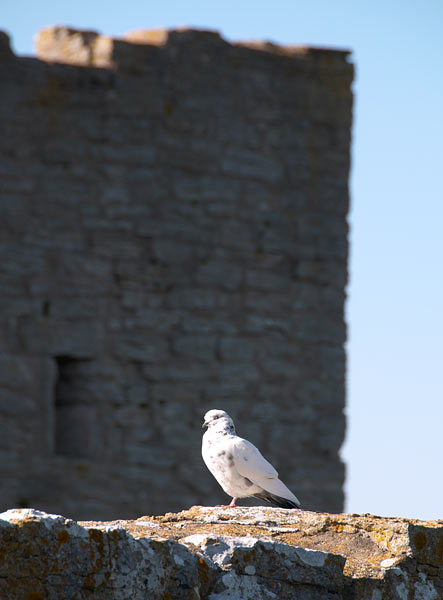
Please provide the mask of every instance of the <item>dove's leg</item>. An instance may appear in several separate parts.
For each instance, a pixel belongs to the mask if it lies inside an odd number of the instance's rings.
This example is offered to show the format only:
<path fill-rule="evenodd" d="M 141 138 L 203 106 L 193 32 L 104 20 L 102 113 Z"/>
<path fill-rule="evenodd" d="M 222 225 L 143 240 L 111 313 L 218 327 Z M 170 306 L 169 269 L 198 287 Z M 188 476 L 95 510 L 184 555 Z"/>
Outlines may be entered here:
<path fill-rule="evenodd" d="M 237 497 L 233 497 L 230 504 L 228 505 L 217 505 L 217 507 L 237 507 L 236 503 Z"/>

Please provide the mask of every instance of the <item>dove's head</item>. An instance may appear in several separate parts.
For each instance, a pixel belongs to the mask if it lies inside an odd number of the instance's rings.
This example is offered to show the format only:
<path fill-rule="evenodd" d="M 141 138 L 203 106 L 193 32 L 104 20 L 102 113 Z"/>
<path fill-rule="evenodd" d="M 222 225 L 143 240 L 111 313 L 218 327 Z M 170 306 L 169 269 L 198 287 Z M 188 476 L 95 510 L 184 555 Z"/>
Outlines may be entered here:
<path fill-rule="evenodd" d="M 208 427 L 209 430 L 229 433 L 231 434 L 235 434 L 235 428 L 232 420 L 230 416 L 225 411 L 216 409 L 212 409 L 205 414 L 204 418 L 204 422 L 202 427 Z"/>

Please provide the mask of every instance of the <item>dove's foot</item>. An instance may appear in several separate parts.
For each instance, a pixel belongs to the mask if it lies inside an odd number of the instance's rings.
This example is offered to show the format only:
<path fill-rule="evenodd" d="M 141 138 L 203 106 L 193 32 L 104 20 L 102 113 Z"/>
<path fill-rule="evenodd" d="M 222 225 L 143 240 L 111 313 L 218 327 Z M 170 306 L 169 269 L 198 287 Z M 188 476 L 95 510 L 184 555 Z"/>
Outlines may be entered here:
<path fill-rule="evenodd" d="M 228 508 L 239 507 L 236 504 L 237 497 L 234 497 L 229 505 L 216 505 L 216 507 L 230 507 Z"/>

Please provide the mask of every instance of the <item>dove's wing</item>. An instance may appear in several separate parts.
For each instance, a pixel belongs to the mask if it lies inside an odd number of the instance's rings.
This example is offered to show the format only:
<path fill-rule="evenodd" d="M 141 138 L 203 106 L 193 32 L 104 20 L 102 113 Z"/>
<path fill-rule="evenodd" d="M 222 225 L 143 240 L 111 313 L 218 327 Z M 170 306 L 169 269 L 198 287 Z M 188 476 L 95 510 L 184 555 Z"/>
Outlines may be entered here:
<path fill-rule="evenodd" d="M 235 466 L 241 475 L 255 482 L 259 480 L 278 478 L 278 473 L 274 467 L 265 459 L 257 448 L 250 442 L 239 437 L 235 442 L 233 450 L 233 454 Z"/>
<path fill-rule="evenodd" d="M 273 495 L 288 499 L 299 505 L 299 502 L 295 495 L 291 492 L 283 482 L 278 479 L 278 473 L 274 467 L 265 459 L 257 448 L 250 442 L 239 437 L 233 445 L 233 455 L 235 467 L 240 474 Z"/>

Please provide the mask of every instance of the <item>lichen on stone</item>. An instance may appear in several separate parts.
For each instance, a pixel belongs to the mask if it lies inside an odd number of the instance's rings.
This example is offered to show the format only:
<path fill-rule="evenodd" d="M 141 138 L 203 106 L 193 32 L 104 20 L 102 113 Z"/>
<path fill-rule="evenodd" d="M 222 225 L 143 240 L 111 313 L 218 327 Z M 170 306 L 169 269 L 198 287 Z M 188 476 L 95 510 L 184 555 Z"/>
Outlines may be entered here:
<path fill-rule="evenodd" d="M 178 513 L 145 517 L 132 521 L 78 522 L 32 509 L 13 509 L 0 514 L 0 597 L 11 599 L 66 598 L 104 600 L 110 598 L 118 600 L 150 598 L 199 599 L 219 600 L 229 598 L 288 598 L 311 597 L 315 590 L 323 590 L 324 597 L 330 599 L 380 600 L 394 598 L 421 598 L 433 600 L 442 597 L 441 547 L 443 538 L 443 522 L 429 522 L 364 515 L 331 514 L 260 507 L 228 509 L 197 507 Z"/>

